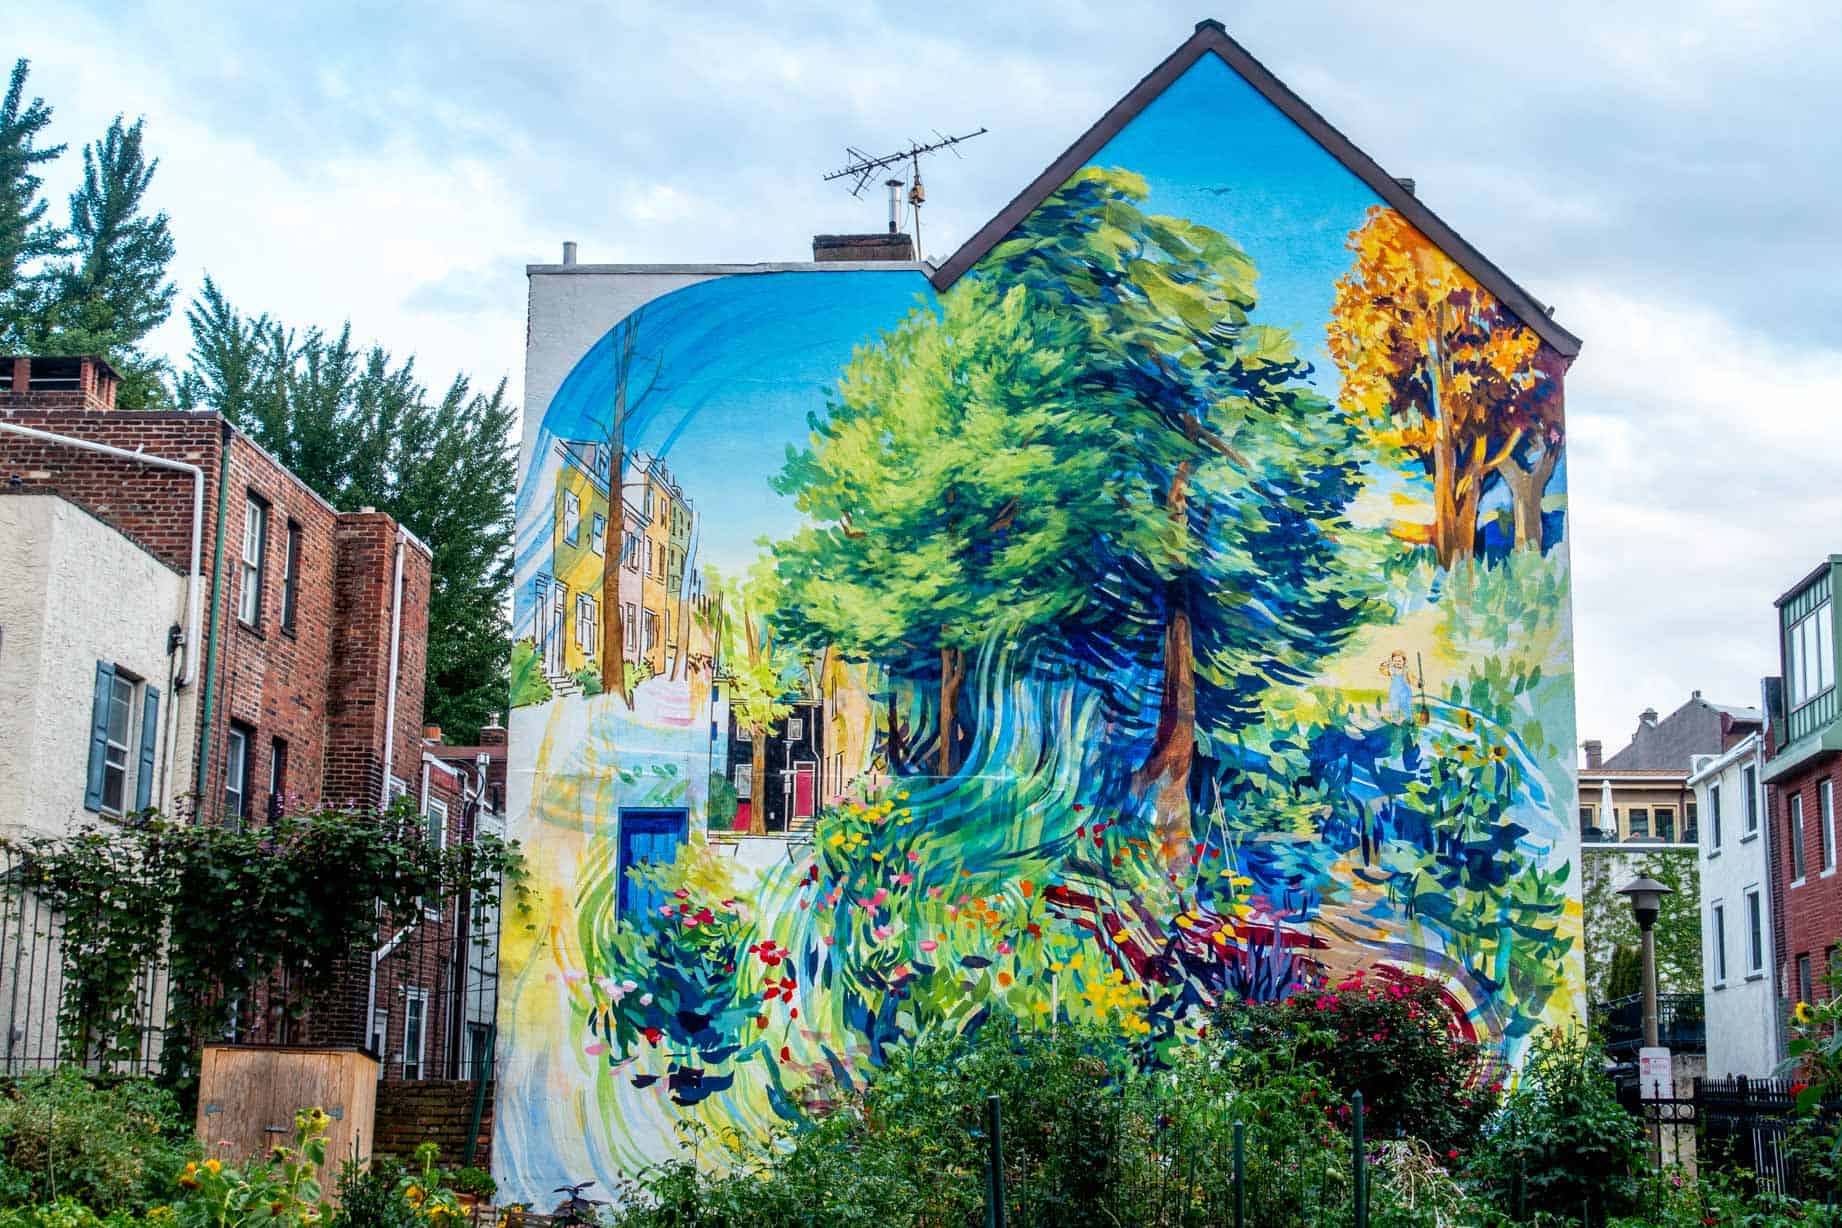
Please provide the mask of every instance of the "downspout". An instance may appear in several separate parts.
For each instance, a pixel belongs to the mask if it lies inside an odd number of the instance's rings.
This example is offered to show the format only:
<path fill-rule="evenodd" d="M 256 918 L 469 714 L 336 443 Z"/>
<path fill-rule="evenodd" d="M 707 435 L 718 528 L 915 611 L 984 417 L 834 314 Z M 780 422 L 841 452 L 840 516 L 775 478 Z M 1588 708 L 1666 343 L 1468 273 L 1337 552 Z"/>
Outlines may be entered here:
<path fill-rule="evenodd" d="M 169 676 L 166 748 L 163 755 L 162 780 L 159 796 L 162 804 L 171 796 L 171 751 L 178 690 L 190 686 L 196 678 L 198 670 L 200 616 L 202 603 L 202 526 L 204 491 L 204 471 L 196 465 L 74 437 L 0 421 L 0 431 L 43 442 L 54 443 L 189 475 L 193 485 L 188 574 L 186 581 L 186 623 L 184 633 L 185 653 L 183 671 L 179 676 Z M 220 544 L 222 515 L 220 510 Z"/>
<path fill-rule="evenodd" d="M 405 541 L 404 531 L 399 526 L 396 535 L 396 555 L 394 568 L 385 739 L 383 762 L 383 774 L 379 802 L 380 808 L 387 807 L 390 799 L 390 784 L 393 768 L 397 691 L 398 686 Z"/>
<path fill-rule="evenodd" d="M 215 684 L 217 667 L 225 536 L 224 529 L 228 513 L 229 488 L 228 473 L 232 429 L 227 419 L 221 422 L 217 520 L 214 529 L 214 552 L 204 683 L 196 749 L 197 753 L 195 818 L 201 817 L 205 807 Z"/>

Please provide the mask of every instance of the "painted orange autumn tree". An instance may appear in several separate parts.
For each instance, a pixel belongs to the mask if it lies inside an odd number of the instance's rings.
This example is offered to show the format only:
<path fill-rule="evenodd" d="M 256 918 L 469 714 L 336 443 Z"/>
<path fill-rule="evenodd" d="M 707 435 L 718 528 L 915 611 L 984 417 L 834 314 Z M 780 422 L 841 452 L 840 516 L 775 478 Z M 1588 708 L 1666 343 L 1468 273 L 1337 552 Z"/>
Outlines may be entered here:
<path fill-rule="evenodd" d="M 1328 345 L 1342 375 L 1344 407 L 1384 446 L 1402 449 L 1420 461 L 1432 483 L 1434 517 L 1430 540 L 1440 564 L 1448 568 L 1474 554 L 1480 503 L 1490 485 L 1501 480 L 1510 496 L 1517 549 L 1542 549 L 1542 498 L 1562 454 L 1560 358 L 1480 285 L 1397 212 L 1377 205 L 1347 244 L 1357 255 L 1351 271 L 1337 281 Z"/>

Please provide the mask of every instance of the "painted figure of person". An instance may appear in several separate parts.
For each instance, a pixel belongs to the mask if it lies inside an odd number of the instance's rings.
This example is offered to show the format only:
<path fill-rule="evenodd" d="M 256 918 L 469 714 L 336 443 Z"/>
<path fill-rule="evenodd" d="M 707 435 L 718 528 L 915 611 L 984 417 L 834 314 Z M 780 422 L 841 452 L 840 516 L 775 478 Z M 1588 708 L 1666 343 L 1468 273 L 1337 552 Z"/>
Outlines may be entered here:
<path fill-rule="evenodd" d="M 1389 678 L 1385 710 L 1397 719 L 1407 719 L 1412 715 L 1414 679 L 1411 674 L 1406 653 L 1396 650 L 1380 665 L 1380 671 Z"/>

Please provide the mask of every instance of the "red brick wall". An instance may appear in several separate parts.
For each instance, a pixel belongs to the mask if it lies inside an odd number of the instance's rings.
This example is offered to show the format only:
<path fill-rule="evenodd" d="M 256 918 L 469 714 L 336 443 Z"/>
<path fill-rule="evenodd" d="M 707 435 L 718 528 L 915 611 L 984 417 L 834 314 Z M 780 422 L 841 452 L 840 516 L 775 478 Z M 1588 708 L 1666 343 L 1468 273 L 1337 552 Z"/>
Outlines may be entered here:
<path fill-rule="evenodd" d="M 1842 808 L 1842 755 L 1825 755 L 1771 785 L 1769 808 L 1773 827 L 1774 857 L 1772 893 L 1777 907 L 1777 953 L 1781 990 L 1786 999 L 1795 1003 L 1800 995 L 1796 971 L 1798 955 L 1808 955 L 1816 997 L 1827 997 L 1828 952 L 1842 941 L 1842 872 L 1822 875 L 1819 782 L 1829 780 L 1838 806 Z M 1790 832 L 1791 797 L 1801 798 L 1806 876 L 1800 885 L 1793 878 Z"/>
<path fill-rule="evenodd" d="M 440 1148 L 439 1165 L 452 1167 L 462 1164 L 475 1095 L 473 1081 L 431 1080 L 405 1083 L 387 1083 L 378 1087 L 373 1150 L 379 1153 L 409 1158 L 420 1143 L 433 1140 Z M 488 1084 L 473 1162 L 478 1167 L 490 1167 L 494 1086 Z"/>

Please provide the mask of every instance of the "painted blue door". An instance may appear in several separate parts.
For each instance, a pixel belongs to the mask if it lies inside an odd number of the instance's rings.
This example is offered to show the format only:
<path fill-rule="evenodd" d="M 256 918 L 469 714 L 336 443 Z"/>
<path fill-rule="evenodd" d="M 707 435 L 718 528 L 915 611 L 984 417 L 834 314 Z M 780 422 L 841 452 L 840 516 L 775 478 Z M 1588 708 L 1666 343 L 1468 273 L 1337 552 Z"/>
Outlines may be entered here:
<path fill-rule="evenodd" d="M 683 809 L 622 809 L 619 813 L 619 874 L 618 905 L 621 918 L 643 923 L 648 919 L 657 920 L 659 908 L 667 901 L 667 895 L 654 884 L 634 881 L 628 870 L 641 866 L 674 863 L 680 846 L 687 840 L 688 812 Z"/>

